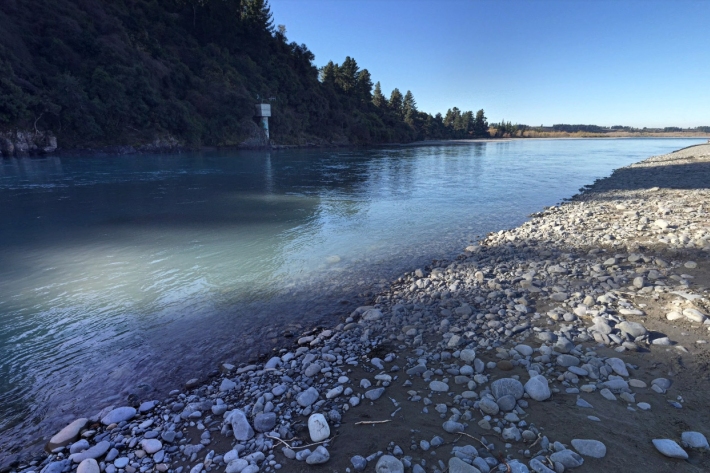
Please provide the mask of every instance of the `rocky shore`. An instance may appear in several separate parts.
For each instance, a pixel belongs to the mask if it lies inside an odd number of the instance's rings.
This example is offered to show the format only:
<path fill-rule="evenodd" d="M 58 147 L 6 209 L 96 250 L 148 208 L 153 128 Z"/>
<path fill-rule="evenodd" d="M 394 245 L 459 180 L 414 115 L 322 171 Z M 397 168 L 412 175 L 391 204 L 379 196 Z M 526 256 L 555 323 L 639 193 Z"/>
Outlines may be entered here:
<path fill-rule="evenodd" d="M 709 301 L 710 260 L 710 145 L 698 145 L 620 169 L 563 204 L 541 211 L 520 227 L 488 235 L 451 261 L 437 261 L 400 277 L 371 301 L 331 328 L 308 331 L 260 363 L 235 365 L 226 359 L 215 376 L 194 379 L 160 399 L 131 399 L 113 406 L 99 406 L 48 439 L 45 454 L 9 459 L 7 471 L 27 473 L 151 473 L 254 472 L 297 471 L 451 473 L 601 471 L 710 471 L 710 400 Z"/>

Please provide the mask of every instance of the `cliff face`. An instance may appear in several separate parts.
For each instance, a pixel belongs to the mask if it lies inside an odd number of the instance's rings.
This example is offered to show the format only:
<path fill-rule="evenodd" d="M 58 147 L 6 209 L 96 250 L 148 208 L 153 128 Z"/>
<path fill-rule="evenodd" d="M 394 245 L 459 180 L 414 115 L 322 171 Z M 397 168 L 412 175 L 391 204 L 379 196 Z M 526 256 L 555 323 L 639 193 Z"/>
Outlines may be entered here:
<path fill-rule="evenodd" d="M 57 149 L 57 140 L 51 131 L 36 131 L 14 130 L 12 131 L 0 132 L 0 154 L 4 157 L 16 157 L 32 155 L 40 155 L 54 153 Z"/>

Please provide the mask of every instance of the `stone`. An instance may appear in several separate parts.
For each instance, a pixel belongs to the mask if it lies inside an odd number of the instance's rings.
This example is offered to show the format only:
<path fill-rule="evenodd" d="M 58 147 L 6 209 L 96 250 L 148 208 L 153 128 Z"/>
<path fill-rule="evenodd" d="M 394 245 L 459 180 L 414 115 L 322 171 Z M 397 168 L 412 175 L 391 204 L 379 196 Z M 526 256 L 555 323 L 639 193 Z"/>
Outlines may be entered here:
<path fill-rule="evenodd" d="M 497 400 L 506 395 L 512 395 L 516 400 L 522 398 L 525 391 L 521 382 L 513 378 L 502 378 L 491 383 L 491 392 L 496 399 Z"/>
<path fill-rule="evenodd" d="M 321 445 L 319 445 L 306 459 L 306 463 L 310 465 L 322 464 L 328 462 L 330 455 L 327 449 Z"/>
<path fill-rule="evenodd" d="M 449 388 L 448 384 L 445 383 L 440 381 L 433 381 L 429 384 L 429 388 L 433 391 L 440 392 L 446 392 L 450 389 Z"/>
<path fill-rule="evenodd" d="M 497 415 L 500 410 L 500 408 L 496 402 L 491 399 L 486 397 L 482 399 L 479 403 L 479 407 L 484 413 L 492 415 Z"/>
<path fill-rule="evenodd" d="M 558 451 L 550 455 L 550 459 L 555 462 L 558 462 L 565 466 L 565 468 L 575 468 L 580 466 L 584 463 L 584 459 L 577 453 L 571 450 L 566 449 Z"/>
<path fill-rule="evenodd" d="M 500 409 L 500 410 L 505 412 L 512 411 L 516 406 L 516 398 L 512 395 L 505 395 L 496 400 L 496 402 Z"/>
<path fill-rule="evenodd" d="M 114 466 L 119 469 L 125 468 L 128 464 L 130 460 L 126 457 L 118 457 L 114 462 Z"/>
<path fill-rule="evenodd" d="M 464 428 L 464 425 L 460 423 L 449 420 L 445 422 L 444 422 L 442 426 L 445 431 L 452 434 L 460 432 L 463 432 Z"/>
<path fill-rule="evenodd" d="M 365 396 L 368 400 L 373 401 L 377 400 L 378 399 L 384 394 L 385 390 L 385 388 L 381 387 L 380 388 L 376 388 L 365 392 Z"/>
<path fill-rule="evenodd" d="M 603 458 L 606 454 L 606 446 L 601 442 L 597 440 L 589 439 L 573 439 L 571 443 L 574 449 L 582 455 L 594 458 Z"/>
<path fill-rule="evenodd" d="M 140 442 L 142 448 L 146 453 L 151 454 L 155 453 L 161 450 L 163 446 L 159 440 L 155 439 L 145 439 Z"/>
<path fill-rule="evenodd" d="M 221 383 L 219 389 L 220 392 L 228 392 L 237 387 L 237 383 L 225 378 Z"/>
<path fill-rule="evenodd" d="M 378 461 L 375 468 L 376 473 L 404 473 L 404 466 L 402 462 L 395 457 L 390 455 L 383 455 Z"/>
<path fill-rule="evenodd" d="M 137 413 L 136 408 L 126 406 L 122 407 L 116 408 L 107 413 L 101 420 L 102 425 L 108 425 L 125 421 L 132 419 Z"/>
<path fill-rule="evenodd" d="M 530 467 L 537 473 L 555 473 L 555 470 L 553 470 L 544 465 L 541 461 L 536 458 L 535 458 L 530 461 Z"/>
<path fill-rule="evenodd" d="M 149 412 L 154 409 L 158 402 L 154 401 L 147 401 L 145 402 L 144 402 L 139 405 L 138 412 L 142 414 L 145 413 Z"/>
<path fill-rule="evenodd" d="M 88 423 L 88 418 L 78 418 L 62 429 L 49 440 L 45 447 L 46 451 L 49 452 L 57 448 L 65 446 L 77 440 L 79 437 L 81 431 Z"/>
<path fill-rule="evenodd" d="M 571 355 L 566 354 L 562 354 L 557 357 L 556 361 L 558 365 L 565 367 L 573 366 L 577 366 L 580 364 L 580 360 L 576 357 Z"/>
<path fill-rule="evenodd" d="M 297 395 L 296 399 L 299 405 L 303 407 L 307 407 L 315 403 L 319 396 L 319 392 L 313 387 L 309 387 L 309 388 L 302 392 Z"/>
<path fill-rule="evenodd" d="M 607 358 L 606 362 L 612 369 L 615 373 L 621 376 L 628 377 L 629 375 L 628 371 L 624 362 L 624 361 L 618 358 Z"/>
<path fill-rule="evenodd" d="M 538 375 L 530 378 L 530 379 L 524 386 L 525 392 L 533 399 L 537 401 L 542 401 L 546 400 L 550 398 L 551 394 L 547 379 L 543 375 Z"/>
<path fill-rule="evenodd" d="M 243 472 L 246 467 L 249 466 L 249 462 L 243 459 L 236 458 L 238 459 L 234 459 L 228 463 L 224 473 L 239 473 Z"/>
<path fill-rule="evenodd" d="M 359 455 L 355 455 L 350 459 L 351 463 L 352 464 L 355 471 L 363 471 L 367 466 L 367 460 L 363 457 Z"/>
<path fill-rule="evenodd" d="M 79 453 L 77 453 L 70 455 L 69 459 L 76 463 L 80 463 L 86 459 L 95 459 L 99 458 L 108 452 L 110 448 L 111 444 L 107 441 L 101 441 L 92 447 Z"/>
<path fill-rule="evenodd" d="M 707 317 L 702 312 L 697 309 L 692 308 L 688 308 L 683 310 L 682 314 L 689 320 L 693 322 L 699 323 L 703 323 Z"/>
<path fill-rule="evenodd" d="M 682 433 L 681 437 L 681 441 L 683 445 L 689 448 L 698 450 L 702 450 L 706 451 L 710 449 L 710 446 L 707 439 L 702 433 L 698 432 L 691 431 L 687 431 Z"/>
<path fill-rule="evenodd" d="M 326 419 L 325 416 L 319 413 L 311 415 L 308 420 L 308 426 L 309 432 L 312 442 L 319 442 L 326 439 L 330 436 L 330 428 Z"/>
<path fill-rule="evenodd" d="M 253 438 L 255 434 L 254 431 L 249 423 L 245 414 L 242 410 L 235 409 L 225 415 L 225 421 L 230 424 L 231 424 L 236 441 L 245 441 Z"/>
<path fill-rule="evenodd" d="M 92 458 L 83 460 L 77 467 L 76 473 L 100 473 L 100 469 L 98 464 L 96 460 Z"/>
<path fill-rule="evenodd" d="M 474 350 L 470 349 L 465 349 L 460 351 L 459 357 L 463 362 L 471 364 L 469 363 L 473 362 L 476 358 L 476 354 Z"/>
<path fill-rule="evenodd" d="M 523 356 L 530 356 L 533 354 L 533 350 L 530 346 L 522 344 L 520 344 L 515 347 L 515 350 Z"/>
<path fill-rule="evenodd" d="M 647 334 L 647 329 L 641 324 L 637 322 L 631 322 L 625 321 L 616 325 L 616 327 L 623 332 L 628 334 L 634 338 L 642 336 Z"/>
<path fill-rule="evenodd" d="M 90 446 L 89 441 L 85 439 L 81 439 L 71 445 L 69 449 L 70 454 L 78 453 L 88 449 Z"/>
<path fill-rule="evenodd" d="M 665 456 L 672 458 L 684 459 L 688 459 L 688 454 L 674 441 L 670 439 L 653 439 L 652 442 L 654 446 L 659 452 Z"/>
<path fill-rule="evenodd" d="M 671 381 L 665 378 L 657 378 L 651 381 L 652 386 L 657 386 L 664 391 L 669 389 L 671 387 L 672 383 Z"/>
<path fill-rule="evenodd" d="M 259 432 L 269 432 L 275 427 L 277 419 L 275 412 L 269 412 L 267 413 L 261 413 L 257 414 L 254 418 L 254 429 Z"/>
<path fill-rule="evenodd" d="M 481 473 L 479 469 L 471 465 L 456 457 L 449 458 L 448 467 L 448 473 Z"/>

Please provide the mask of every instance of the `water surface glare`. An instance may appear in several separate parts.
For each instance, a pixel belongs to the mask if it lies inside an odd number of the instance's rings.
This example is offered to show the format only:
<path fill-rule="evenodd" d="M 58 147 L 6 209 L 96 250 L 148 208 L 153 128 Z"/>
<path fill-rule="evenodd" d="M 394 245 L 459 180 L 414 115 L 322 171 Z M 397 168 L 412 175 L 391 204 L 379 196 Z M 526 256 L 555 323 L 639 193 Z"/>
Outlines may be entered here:
<path fill-rule="evenodd" d="M 305 150 L 266 152 L 209 152 L 166 155 L 49 157 L 41 159 L 3 159 L 0 168 L 0 452 L 31 443 L 79 415 L 92 415 L 106 405 L 123 403 L 130 392 L 144 399 L 159 398 L 191 377 L 203 376 L 220 362 L 245 360 L 284 342 L 281 332 L 320 323 L 332 325 L 389 280 L 434 258 L 451 257 L 480 235 L 521 224 L 529 214 L 560 201 L 617 167 L 706 140 L 676 139 L 620 139 L 612 140 L 539 140 L 357 150 Z"/>

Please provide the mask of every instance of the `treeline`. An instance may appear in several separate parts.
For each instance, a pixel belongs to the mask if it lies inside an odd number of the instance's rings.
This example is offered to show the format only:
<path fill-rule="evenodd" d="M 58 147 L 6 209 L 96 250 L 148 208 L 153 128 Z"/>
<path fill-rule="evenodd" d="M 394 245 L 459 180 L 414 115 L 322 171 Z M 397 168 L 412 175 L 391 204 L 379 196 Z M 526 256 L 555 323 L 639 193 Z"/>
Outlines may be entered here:
<path fill-rule="evenodd" d="M 133 144 L 154 140 L 156 136 L 172 136 L 188 146 L 226 146 L 238 144 L 261 133 L 253 116 L 257 98 L 273 98 L 270 124 L 273 141 L 284 144 L 331 143 L 364 144 L 487 136 L 488 126 L 483 109 L 475 113 L 452 108 L 443 116 L 419 112 L 413 94 L 395 89 L 386 98 L 367 70 L 359 68 L 354 58 L 347 57 L 342 64 L 329 63 L 320 70 L 314 65 L 314 55 L 305 45 L 287 40 L 285 26 L 274 26 L 267 0 L 3 0 L 0 4 L 0 129 L 53 130 L 63 147 Z"/>

